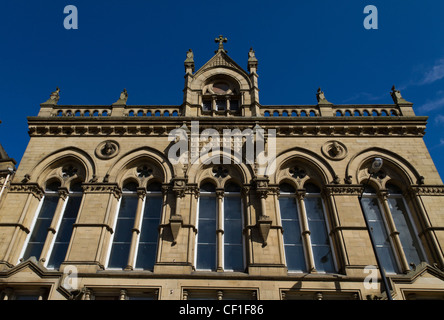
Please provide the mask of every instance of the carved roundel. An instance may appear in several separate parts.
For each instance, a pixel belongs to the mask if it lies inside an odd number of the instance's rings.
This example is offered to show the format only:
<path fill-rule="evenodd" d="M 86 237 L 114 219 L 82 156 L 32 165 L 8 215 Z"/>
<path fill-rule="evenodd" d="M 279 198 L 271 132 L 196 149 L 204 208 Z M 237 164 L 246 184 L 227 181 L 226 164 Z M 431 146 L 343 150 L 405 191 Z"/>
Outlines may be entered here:
<path fill-rule="evenodd" d="M 112 140 L 106 140 L 98 145 L 95 150 L 95 153 L 98 158 L 103 159 L 110 159 L 116 156 L 119 152 L 119 145 L 116 141 Z"/>
<path fill-rule="evenodd" d="M 321 149 L 324 156 L 332 160 L 340 160 L 344 159 L 347 155 L 348 151 L 346 147 L 343 143 L 338 141 L 333 140 L 327 142 L 323 145 Z"/>

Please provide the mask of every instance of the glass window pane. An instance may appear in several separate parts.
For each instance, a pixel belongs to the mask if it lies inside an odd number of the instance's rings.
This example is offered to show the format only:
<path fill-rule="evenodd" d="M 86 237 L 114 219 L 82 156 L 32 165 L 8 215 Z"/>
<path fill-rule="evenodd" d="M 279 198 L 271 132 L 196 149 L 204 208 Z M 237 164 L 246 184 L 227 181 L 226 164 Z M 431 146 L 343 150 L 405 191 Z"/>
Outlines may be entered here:
<path fill-rule="evenodd" d="M 196 267 L 197 269 L 214 270 L 216 269 L 216 245 L 214 244 L 198 244 L 197 249 L 197 260 Z"/>
<path fill-rule="evenodd" d="M 55 243 L 52 250 L 50 258 L 47 265 L 48 268 L 55 268 L 53 269 L 59 268 L 61 264 L 64 260 L 66 256 L 68 245 L 69 244 L 63 243 Z"/>
<path fill-rule="evenodd" d="M 299 222 L 298 220 L 294 220 L 290 221 L 282 220 L 282 224 L 284 231 L 283 235 L 285 244 L 300 244 L 302 243 L 300 227 Z"/>
<path fill-rule="evenodd" d="M 396 226 L 397 231 L 399 231 L 399 236 L 408 264 L 413 263 L 417 265 L 422 261 L 421 257 L 419 244 L 412 225 L 408 216 L 407 210 L 401 197 L 395 198 L 389 198 L 388 201 L 391 213 Z"/>
<path fill-rule="evenodd" d="M 234 111 L 238 110 L 239 108 L 239 100 L 230 100 L 230 109 Z"/>
<path fill-rule="evenodd" d="M 68 201 L 63 214 L 62 220 L 56 234 L 56 238 L 53 247 L 50 257 L 48 261 L 48 268 L 58 268 L 65 258 L 71 237 L 73 229 L 73 225 L 75 222 L 78 212 L 82 198 L 79 196 L 70 196 L 67 201 Z"/>
<path fill-rule="evenodd" d="M 216 197 L 201 196 L 199 200 L 199 218 L 198 222 L 197 247 L 197 254 L 196 269 L 216 270 L 216 208 Z"/>
<path fill-rule="evenodd" d="M 285 245 L 285 250 L 286 262 L 288 270 L 289 271 L 295 271 L 302 272 L 306 270 L 304 254 L 302 245 Z"/>
<path fill-rule="evenodd" d="M 329 245 L 312 245 L 313 256 L 316 270 L 322 272 L 335 272 L 335 269 L 331 249 Z"/>
<path fill-rule="evenodd" d="M 129 243 L 113 243 L 108 266 L 110 268 L 118 268 L 122 269 L 126 267 L 128 263 L 128 260 L 130 245 Z"/>
<path fill-rule="evenodd" d="M 125 268 L 128 263 L 128 258 L 132 235 L 132 230 L 134 227 L 134 223 L 137 207 L 138 197 L 133 195 L 123 194 L 120 205 L 119 212 L 114 235 L 108 267 L 113 268 Z"/>
<path fill-rule="evenodd" d="M 140 237 L 136 262 L 136 268 L 140 268 L 152 270 L 154 267 L 156 256 L 158 240 L 158 227 L 160 223 L 160 218 L 162 207 L 162 197 L 158 196 L 153 196 L 147 195 L 145 202 L 145 207 L 143 215 Z"/>
<path fill-rule="evenodd" d="M 226 110 L 227 108 L 227 102 L 228 101 L 220 99 L 222 100 L 216 100 L 216 110 L 219 111 Z"/>
<path fill-rule="evenodd" d="M 216 197 L 206 197 L 202 196 L 199 200 L 199 218 L 217 219 L 216 218 Z"/>
<path fill-rule="evenodd" d="M 382 215 L 378 205 L 378 200 L 375 198 L 362 198 L 362 202 L 365 214 L 369 223 L 370 228 L 375 242 L 376 249 L 382 265 L 385 270 L 390 273 L 395 273 L 398 271 L 396 265 L 395 257 L 384 223 L 382 219 Z"/>
<path fill-rule="evenodd" d="M 305 197 L 304 202 L 307 214 L 309 220 L 315 220 L 324 221 L 324 212 L 322 203 L 322 199 L 319 197 Z"/>
<path fill-rule="evenodd" d="M 216 243 L 216 220 L 201 220 L 199 221 L 198 232 L 198 242 L 201 243 Z"/>
<path fill-rule="evenodd" d="M 304 253 L 302 245 L 302 241 L 297 205 L 294 197 L 281 197 L 279 200 L 280 211 L 283 229 L 284 247 L 287 267 L 289 271 L 293 271 L 302 272 L 306 270 Z"/>
<path fill-rule="evenodd" d="M 153 270 L 155 262 L 157 249 L 157 242 L 155 243 L 140 243 L 138 249 L 137 257 L 136 262 L 136 268 L 140 268 L 149 270 Z"/>
<path fill-rule="evenodd" d="M 32 256 L 35 256 L 37 260 L 40 258 L 41 252 L 48 233 L 48 228 L 50 227 L 57 205 L 59 198 L 57 194 L 50 194 L 45 196 L 42 206 L 34 226 L 26 249 L 23 258 L 27 259 Z"/>
<path fill-rule="evenodd" d="M 229 196 L 224 198 L 224 218 L 227 219 L 232 219 L 241 220 L 241 200 L 240 196 Z"/>
<path fill-rule="evenodd" d="M 243 253 L 242 230 L 242 218 L 241 197 L 240 196 L 228 196 L 224 197 L 224 270 L 232 270 L 243 271 L 244 267 L 243 262 Z"/>
<path fill-rule="evenodd" d="M 130 218 L 134 218 L 137 209 L 138 197 L 136 196 L 123 195 L 121 201 L 119 212 L 119 218 L 127 217 Z"/>
<path fill-rule="evenodd" d="M 210 111 L 212 108 L 212 101 L 210 100 L 203 100 L 203 111 Z"/>
<path fill-rule="evenodd" d="M 244 267 L 243 266 L 243 249 L 242 245 L 233 245 L 225 244 L 224 247 L 224 269 L 227 270 L 243 271 Z"/>
<path fill-rule="evenodd" d="M 296 219 L 298 220 L 297 212 L 296 199 L 294 198 L 288 197 L 281 197 L 283 198 L 279 198 L 279 203 L 280 209 L 281 219 Z"/>

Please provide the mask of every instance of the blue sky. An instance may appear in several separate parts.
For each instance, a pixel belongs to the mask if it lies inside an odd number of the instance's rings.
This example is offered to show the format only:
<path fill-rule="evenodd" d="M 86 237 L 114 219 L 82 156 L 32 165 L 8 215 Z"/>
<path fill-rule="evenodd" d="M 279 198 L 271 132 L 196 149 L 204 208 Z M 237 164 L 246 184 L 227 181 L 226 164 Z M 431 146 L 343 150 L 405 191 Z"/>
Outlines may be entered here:
<path fill-rule="evenodd" d="M 217 47 L 213 40 L 221 33 L 229 39 L 225 47 L 232 58 L 246 69 L 248 49 L 253 46 L 259 61 L 260 100 L 262 104 L 316 104 L 315 92 L 321 86 L 328 100 L 336 104 L 367 104 L 392 103 L 389 92 L 394 83 L 406 100 L 413 102 L 416 114 L 429 116 L 425 141 L 440 174 L 444 178 L 444 22 L 442 16 L 444 1 L 391 0 L 387 1 L 356 0 L 270 1 L 208 1 L 147 1 L 131 0 L 125 1 L 23 0 L 19 1 L 3 1 L 0 13 L 0 95 L 0 141 L 10 156 L 19 161 L 29 141 L 26 116 L 37 116 L 40 103 L 46 101 L 57 86 L 62 90 L 59 104 L 92 104 L 107 105 L 116 101 L 123 88 L 127 89 L 129 94 L 128 105 L 181 104 L 184 79 L 184 62 L 188 48 L 193 49 L 197 69 L 211 58 Z M 77 30 L 66 30 L 62 24 L 67 15 L 62 11 L 67 4 L 77 6 L 79 24 Z M 366 15 L 363 11 L 366 5 L 374 5 L 378 10 L 378 30 L 366 30 L 362 24 Z"/>

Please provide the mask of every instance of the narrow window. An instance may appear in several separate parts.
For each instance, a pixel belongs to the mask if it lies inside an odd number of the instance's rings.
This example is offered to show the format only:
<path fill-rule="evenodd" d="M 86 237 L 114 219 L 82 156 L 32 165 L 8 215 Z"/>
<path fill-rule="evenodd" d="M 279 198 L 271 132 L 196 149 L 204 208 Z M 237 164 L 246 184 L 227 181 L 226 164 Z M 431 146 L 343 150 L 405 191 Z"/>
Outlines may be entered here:
<path fill-rule="evenodd" d="M 304 255 L 304 251 L 301 234 L 301 230 L 295 192 L 296 192 L 295 188 L 288 184 L 284 183 L 279 186 L 280 190 L 279 203 L 282 225 L 284 232 L 283 234 L 285 255 L 288 271 L 293 272 L 302 272 L 306 270 L 306 265 Z"/>
<path fill-rule="evenodd" d="M 215 190 L 215 186 L 210 183 L 206 183 L 200 188 L 199 209 L 197 244 L 197 251 L 196 268 L 200 270 L 216 270 L 216 238 L 217 216 L 217 200 Z"/>
<path fill-rule="evenodd" d="M 377 253 L 381 260 L 381 263 L 387 273 L 397 273 L 398 269 L 395 258 L 394 253 L 383 218 L 378 199 L 377 200 L 376 192 L 371 186 L 367 186 L 363 195 L 362 202 L 365 214 L 369 223 L 370 228 L 374 238 Z"/>
<path fill-rule="evenodd" d="M 128 260 L 131 243 L 132 233 L 132 229 L 134 228 L 134 224 L 138 201 L 137 190 L 137 183 L 131 182 L 124 185 L 120 205 L 113 241 L 111 252 L 108 264 L 108 268 L 115 268 L 124 269 L 128 264 Z"/>
<path fill-rule="evenodd" d="M 25 251 L 23 257 L 25 260 L 33 256 L 39 261 L 48 232 L 48 228 L 50 227 L 59 199 L 58 188 L 62 185 L 58 181 L 50 183 L 46 187 L 43 202 L 36 221 L 35 223 L 30 237 Z"/>
<path fill-rule="evenodd" d="M 396 228 L 399 233 L 399 236 L 404 254 L 408 263 L 413 263 L 417 265 L 421 263 L 421 261 L 425 261 L 424 257 L 423 257 L 421 248 L 408 212 L 401 190 L 396 186 L 392 184 L 387 184 L 388 195 L 387 199 L 391 214 L 395 223 Z"/>
<path fill-rule="evenodd" d="M 224 270 L 243 271 L 244 267 L 243 258 L 242 222 L 242 206 L 240 188 L 239 186 L 233 183 L 228 183 L 225 189 L 223 204 L 224 208 L 224 235 L 223 233 L 224 241 L 224 250 L 223 254 L 224 258 Z"/>
<path fill-rule="evenodd" d="M 326 224 L 323 204 L 319 188 L 313 184 L 309 183 L 305 185 L 306 193 L 304 200 L 310 233 L 310 237 L 315 267 L 317 271 L 326 272 L 334 272 L 335 270 L 331 248 L 328 234 Z"/>
<path fill-rule="evenodd" d="M 48 263 L 47 268 L 59 268 L 61 264 L 64 260 L 66 256 L 67 251 L 71 237 L 73 229 L 73 224 L 75 223 L 80 206 L 82 198 L 82 190 L 81 183 L 76 183 L 71 186 L 67 202 L 60 225 L 57 231 L 55 240 L 50 257 Z"/>
<path fill-rule="evenodd" d="M 139 268 L 147 270 L 153 270 L 155 262 L 158 242 L 158 227 L 160 223 L 160 217 L 162 209 L 162 202 L 161 183 L 152 183 L 148 186 L 145 201 L 145 205 L 142 218 L 136 263 L 136 268 Z"/>

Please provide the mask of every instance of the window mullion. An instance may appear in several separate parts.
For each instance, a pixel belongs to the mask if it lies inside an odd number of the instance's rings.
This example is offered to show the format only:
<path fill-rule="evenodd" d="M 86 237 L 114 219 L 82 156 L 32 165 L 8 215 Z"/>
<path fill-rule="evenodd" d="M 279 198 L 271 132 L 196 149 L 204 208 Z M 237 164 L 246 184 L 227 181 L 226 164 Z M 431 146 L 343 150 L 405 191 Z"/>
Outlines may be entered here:
<path fill-rule="evenodd" d="M 224 263 L 223 250 L 224 246 L 223 233 L 224 233 L 223 226 L 223 217 L 224 219 L 223 212 L 223 203 L 224 191 L 222 190 L 218 190 L 216 191 L 217 201 L 217 220 L 216 233 L 217 241 L 216 245 L 217 255 L 216 253 L 217 259 L 217 271 L 223 271 L 224 269 Z"/>
<path fill-rule="evenodd" d="M 392 240 L 395 247 L 395 251 L 396 251 L 400 261 L 401 267 L 403 272 L 410 270 L 409 265 L 403 250 L 399 235 L 399 231 L 396 228 L 390 209 L 387 198 L 388 194 L 387 191 L 382 191 L 382 190 L 378 192 L 378 196 L 383 208 L 384 216 L 387 222 L 389 234 Z"/>
<path fill-rule="evenodd" d="M 310 236 L 310 232 L 308 226 L 308 221 L 305 206 L 304 199 L 306 195 L 304 190 L 298 190 L 297 195 L 299 211 L 300 215 L 301 233 L 304 250 L 306 254 L 306 260 L 308 271 L 311 272 L 315 270 L 315 267 L 313 253 L 311 245 Z"/>
<path fill-rule="evenodd" d="M 134 221 L 134 226 L 132 230 L 132 235 L 129 254 L 128 259 L 128 264 L 124 270 L 130 270 L 134 269 L 137 246 L 140 232 L 142 215 L 143 210 L 146 197 L 146 188 L 137 188 L 137 194 L 138 200 L 136 213 Z"/>
<path fill-rule="evenodd" d="M 55 235 L 60 224 L 67 202 L 69 195 L 68 190 L 64 188 L 59 188 L 58 193 L 59 197 L 55 211 L 53 217 L 51 224 L 47 231 L 47 236 L 41 252 L 40 259 L 44 263 L 45 267 L 50 254 L 50 249 L 51 249 L 55 240 Z"/>

